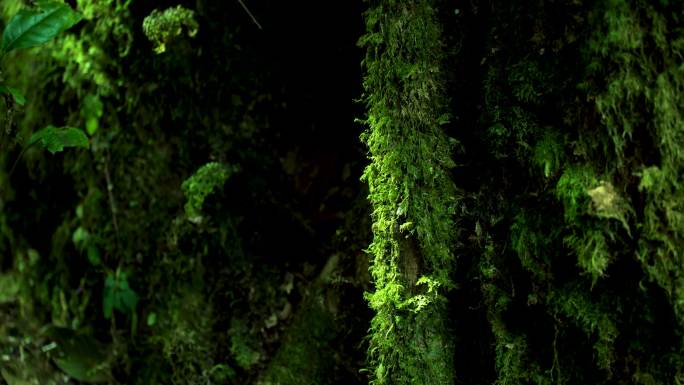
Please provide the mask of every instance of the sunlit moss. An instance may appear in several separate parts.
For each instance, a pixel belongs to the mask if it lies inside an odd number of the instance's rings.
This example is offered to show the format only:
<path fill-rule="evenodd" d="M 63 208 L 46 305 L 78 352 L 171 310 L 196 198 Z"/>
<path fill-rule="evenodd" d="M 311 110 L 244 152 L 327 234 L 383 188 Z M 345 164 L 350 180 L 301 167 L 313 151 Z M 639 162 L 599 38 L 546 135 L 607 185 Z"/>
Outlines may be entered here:
<path fill-rule="evenodd" d="M 452 285 L 450 277 L 455 261 L 451 247 L 454 231 L 452 218 L 456 202 L 456 193 L 449 175 L 452 145 L 440 126 L 446 122 L 444 84 L 441 68 L 443 57 L 440 28 L 433 1 L 370 1 L 371 7 L 365 14 L 367 33 L 359 42 L 368 51 L 364 62 L 367 72 L 364 80 L 369 128 L 362 137 L 370 150 L 371 162 L 363 174 L 370 191 L 369 198 L 373 207 L 373 225 L 374 239 L 369 248 L 372 259 L 371 272 L 377 289 L 367 297 L 376 314 L 371 323 L 369 356 L 373 369 L 373 382 L 377 384 L 448 384 L 453 382 L 451 348 L 445 321 L 445 303 L 442 294 Z"/>
<path fill-rule="evenodd" d="M 197 34 L 199 26 L 194 17 L 194 12 L 179 5 L 178 6 L 169 8 L 162 11 L 156 9 L 148 16 L 143 21 L 143 32 L 154 45 L 154 51 L 157 53 L 163 53 L 166 49 L 166 45 L 179 36 L 180 36 L 184 29 L 187 30 L 188 36 L 192 37 Z"/>

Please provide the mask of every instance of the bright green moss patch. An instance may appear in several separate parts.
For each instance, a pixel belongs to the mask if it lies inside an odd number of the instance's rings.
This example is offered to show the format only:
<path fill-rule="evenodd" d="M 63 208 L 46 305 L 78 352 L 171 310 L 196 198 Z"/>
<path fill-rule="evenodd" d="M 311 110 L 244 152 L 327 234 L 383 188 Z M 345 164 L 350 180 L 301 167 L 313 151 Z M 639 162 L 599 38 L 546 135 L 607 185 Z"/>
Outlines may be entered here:
<path fill-rule="evenodd" d="M 221 187 L 230 176 L 235 172 L 235 168 L 220 163 L 212 162 L 200 167 L 192 176 L 185 180 L 181 186 L 187 200 L 185 207 L 185 212 L 189 221 L 197 223 L 202 221 L 201 209 L 206 197 L 216 189 Z"/>
<path fill-rule="evenodd" d="M 452 245 L 454 231 L 452 217 L 456 202 L 456 193 L 450 177 L 452 143 L 440 128 L 449 118 L 445 112 L 444 83 L 441 66 L 444 57 L 435 6 L 432 1 L 374 1 L 366 14 L 367 33 L 359 43 L 367 49 L 365 80 L 368 130 L 362 138 L 369 148 L 371 162 L 363 175 L 370 188 L 369 198 L 373 207 L 373 242 L 369 248 L 372 260 L 371 271 L 376 289 L 368 298 L 376 314 L 371 324 L 369 355 L 375 384 L 452 384 L 451 363 L 451 348 L 445 322 L 443 293 L 452 286 L 450 274 L 455 264 Z"/>
<path fill-rule="evenodd" d="M 162 11 L 156 9 L 148 16 L 143 21 L 142 28 L 145 35 L 154 45 L 154 51 L 159 54 L 166 51 L 166 45 L 181 35 L 185 29 L 189 37 L 193 37 L 197 34 L 199 26 L 194 16 L 194 12 L 179 5 L 178 6 L 169 8 Z"/>

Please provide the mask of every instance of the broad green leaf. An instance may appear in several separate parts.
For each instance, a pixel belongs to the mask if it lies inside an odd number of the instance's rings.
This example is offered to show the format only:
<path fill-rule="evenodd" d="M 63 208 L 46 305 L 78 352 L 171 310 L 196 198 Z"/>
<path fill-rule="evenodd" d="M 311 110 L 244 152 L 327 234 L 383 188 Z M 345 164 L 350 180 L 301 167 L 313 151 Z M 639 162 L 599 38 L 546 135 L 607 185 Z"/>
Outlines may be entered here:
<path fill-rule="evenodd" d="M 76 380 L 86 383 L 103 383 L 109 381 L 109 376 L 108 374 L 109 368 L 90 367 L 87 362 L 71 357 L 59 358 L 54 359 L 55 364 L 65 373 Z"/>
<path fill-rule="evenodd" d="M 111 378 L 111 369 L 107 359 L 107 348 L 93 337 L 90 335 L 83 334 L 67 328 L 52 326 L 45 332 L 57 345 L 55 352 L 51 352 L 52 358 L 56 365 L 65 373 L 76 380 L 87 383 L 100 383 L 109 381 Z"/>
<path fill-rule="evenodd" d="M 3 33 L 2 40 L 0 47 L 0 54 L 4 54 L 12 50 L 20 48 L 27 48 L 37 46 L 47 42 L 63 31 L 71 27 L 78 22 L 81 18 L 80 14 L 72 10 L 69 6 L 62 3 L 50 1 L 41 1 L 38 9 L 22 10 L 17 13 L 9 22 Z"/>
<path fill-rule="evenodd" d="M 14 88 L 4 85 L 0 85 L 0 93 L 10 94 L 18 105 L 24 105 L 25 103 L 25 98 L 22 93 L 18 90 Z"/>
<path fill-rule="evenodd" d="M 27 145 L 32 145 L 38 142 L 51 153 L 61 152 L 66 147 L 80 147 L 89 148 L 89 143 L 88 138 L 82 130 L 71 127 L 66 127 L 58 128 L 51 125 L 34 133 L 29 140 Z"/>

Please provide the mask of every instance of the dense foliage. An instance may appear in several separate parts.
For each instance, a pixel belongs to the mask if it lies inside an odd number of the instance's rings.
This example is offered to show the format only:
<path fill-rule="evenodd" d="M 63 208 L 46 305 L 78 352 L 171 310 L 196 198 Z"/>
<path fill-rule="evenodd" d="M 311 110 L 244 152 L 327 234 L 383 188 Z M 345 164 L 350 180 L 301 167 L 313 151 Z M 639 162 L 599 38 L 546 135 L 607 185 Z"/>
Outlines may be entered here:
<path fill-rule="evenodd" d="M 684 384 L 684 113 L 684 2 L 663 0 L 487 0 L 248 1 L 8 0 L 0 2 L 0 367 L 0 384 L 463 384 Z"/>

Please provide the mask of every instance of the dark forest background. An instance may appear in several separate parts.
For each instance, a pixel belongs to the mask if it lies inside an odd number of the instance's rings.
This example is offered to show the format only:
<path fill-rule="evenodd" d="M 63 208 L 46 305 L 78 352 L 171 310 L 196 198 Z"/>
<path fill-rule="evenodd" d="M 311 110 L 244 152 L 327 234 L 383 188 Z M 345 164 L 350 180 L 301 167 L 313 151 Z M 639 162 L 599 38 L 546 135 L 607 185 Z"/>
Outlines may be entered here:
<path fill-rule="evenodd" d="M 62 2 L 0 1 L 0 27 L 10 29 L 15 14 L 58 9 L 79 14 L 77 21 L 41 46 L 3 53 L 0 76 L 0 379 L 9 385 L 102 383 L 119 384 L 683 384 L 684 236 L 684 2 L 663 0 L 472 0 L 188 1 L 78 0 Z M 49 145 L 65 144 L 67 129 L 73 126 L 84 137 L 55 152 Z"/>

